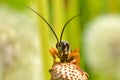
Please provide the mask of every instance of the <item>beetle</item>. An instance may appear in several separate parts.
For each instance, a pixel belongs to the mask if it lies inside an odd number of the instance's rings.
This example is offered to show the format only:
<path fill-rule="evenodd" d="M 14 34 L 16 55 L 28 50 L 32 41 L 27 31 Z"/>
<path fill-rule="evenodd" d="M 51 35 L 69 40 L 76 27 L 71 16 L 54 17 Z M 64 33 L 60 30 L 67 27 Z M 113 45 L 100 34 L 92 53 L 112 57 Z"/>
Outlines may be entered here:
<path fill-rule="evenodd" d="M 78 48 L 72 52 L 71 49 L 71 47 L 69 43 L 65 41 L 62 41 L 62 37 L 65 29 L 68 24 L 69 23 L 74 19 L 80 15 L 78 14 L 76 15 L 71 18 L 67 21 L 63 27 L 60 38 L 60 41 L 58 38 L 55 32 L 51 26 L 47 21 L 47 20 L 34 10 L 32 8 L 28 7 L 26 8 L 28 8 L 34 12 L 40 17 L 41 17 L 42 20 L 46 23 L 53 33 L 57 41 L 56 45 L 56 49 L 54 48 L 52 48 L 49 50 L 53 58 L 53 63 L 57 62 L 56 61 L 56 58 L 59 58 L 61 63 L 67 62 L 77 64 L 79 64 L 79 59 L 80 61 L 79 57 L 80 59 L 79 53 L 79 49 Z"/>

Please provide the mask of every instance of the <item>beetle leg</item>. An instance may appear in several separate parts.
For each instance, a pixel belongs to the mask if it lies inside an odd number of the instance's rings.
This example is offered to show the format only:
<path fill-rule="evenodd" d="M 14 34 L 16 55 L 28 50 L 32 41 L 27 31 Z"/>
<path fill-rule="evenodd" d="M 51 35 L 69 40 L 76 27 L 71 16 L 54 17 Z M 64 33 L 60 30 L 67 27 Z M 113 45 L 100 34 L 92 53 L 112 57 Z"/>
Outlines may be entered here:
<path fill-rule="evenodd" d="M 53 58 L 53 63 L 57 62 L 56 61 L 56 57 L 58 53 L 56 49 L 55 48 L 51 48 L 50 50 L 49 48 L 49 51 Z"/>
<path fill-rule="evenodd" d="M 70 55 L 70 57 L 73 57 L 73 60 L 69 63 L 72 63 L 78 65 L 80 61 L 79 48 L 75 49 Z"/>

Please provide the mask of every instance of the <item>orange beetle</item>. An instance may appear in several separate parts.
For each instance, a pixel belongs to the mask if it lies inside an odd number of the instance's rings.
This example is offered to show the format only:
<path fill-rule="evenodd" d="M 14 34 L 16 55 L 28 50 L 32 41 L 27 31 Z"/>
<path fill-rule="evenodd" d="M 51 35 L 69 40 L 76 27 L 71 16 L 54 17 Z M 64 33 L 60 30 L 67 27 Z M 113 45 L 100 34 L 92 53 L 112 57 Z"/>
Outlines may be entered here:
<path fill-rule="evenodd" d="M 49 50 L 53 58 L 53 62 L 55 63 L 56 61 L 56 57 L 59 58 L 61 63 L 67 62 L 70 63 L 79 64 L 80 57 L 79 55 L 79 51 L 78 47 L 75 51 L 71 52 L 71 47 L 69 43 L 65 41 L 62 41 L 62 37 L 64 30 L 68 23 L 78 16 L 80 15 L 77 15 L 73 17 L 67 21 L 62 30 L 60 38 L 60 42 L 56 36 L 57 41 L 56 46 L 57 50 L 54 48 L 52 48 Z"/>

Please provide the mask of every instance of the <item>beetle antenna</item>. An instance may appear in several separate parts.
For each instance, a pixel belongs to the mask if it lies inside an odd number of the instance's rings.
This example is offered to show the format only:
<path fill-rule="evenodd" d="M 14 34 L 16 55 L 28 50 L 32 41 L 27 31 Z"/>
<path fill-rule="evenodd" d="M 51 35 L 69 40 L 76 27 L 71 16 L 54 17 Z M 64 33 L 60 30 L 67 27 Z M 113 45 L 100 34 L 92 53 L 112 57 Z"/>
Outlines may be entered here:
<path fill-rule="evenodd" d="M 65 29 L 68 24 L 69 23 L 74 19 L 80 15 L 78 14 L 74 16 L 67 21 L 64 26 L 62 30 L 60 38 L 60 43 L 62 41 L 62 37 Z"/>
<path fill-rule="evenodd" d="M 59 40 L 55 32 L 52 28 L 50 24 L 46 21 L 47 20 L 43 17 L 37 12 L 33 9 L 27 6 L 26 7 L 35 13 L 46 23 L 53 33 L 58 43 L 59 41 Z"/>

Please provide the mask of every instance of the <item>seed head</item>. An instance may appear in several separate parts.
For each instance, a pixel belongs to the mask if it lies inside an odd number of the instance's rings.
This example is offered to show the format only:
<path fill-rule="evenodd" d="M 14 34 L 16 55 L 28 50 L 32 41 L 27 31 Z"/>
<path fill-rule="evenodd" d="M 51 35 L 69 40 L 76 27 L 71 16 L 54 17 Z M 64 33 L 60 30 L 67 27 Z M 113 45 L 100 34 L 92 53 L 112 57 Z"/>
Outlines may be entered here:
<path fill-rule="evenodd" d="M 71 63 L 55 63 L 49 71 L 50 71 L 51 76 L 51 80 L 87 80 L 88 74 L 82 70 L 79 66 Z"/>

